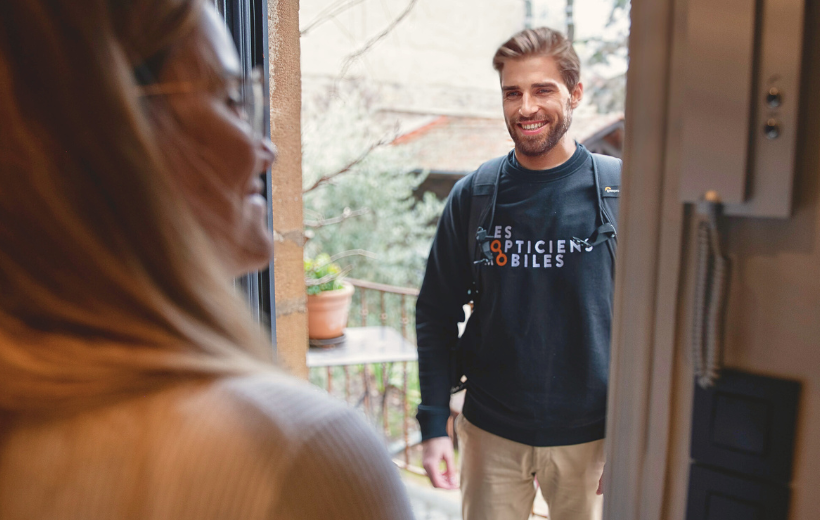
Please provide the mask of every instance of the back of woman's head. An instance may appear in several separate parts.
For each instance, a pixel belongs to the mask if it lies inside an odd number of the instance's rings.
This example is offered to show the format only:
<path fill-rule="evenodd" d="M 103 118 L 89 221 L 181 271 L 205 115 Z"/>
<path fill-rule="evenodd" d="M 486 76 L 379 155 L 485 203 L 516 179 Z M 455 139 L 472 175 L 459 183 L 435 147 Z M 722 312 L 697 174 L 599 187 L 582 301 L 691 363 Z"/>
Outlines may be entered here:
<path fill-rule="evenodd" d="M 19 411 L 81 406 L 158 387 L 175 381 L 257 369 L 262 343 L 230 287 L 230 276 L 216 260 L 215 247 L 180 196 L 158 142 L 159 137 L 136 90 L 135 70 L 153 70 L 166 52 L 188 36 L 203 10 L 198 0 L 13 0 L 0 3 L 0 286 L 0 410 Z"/>

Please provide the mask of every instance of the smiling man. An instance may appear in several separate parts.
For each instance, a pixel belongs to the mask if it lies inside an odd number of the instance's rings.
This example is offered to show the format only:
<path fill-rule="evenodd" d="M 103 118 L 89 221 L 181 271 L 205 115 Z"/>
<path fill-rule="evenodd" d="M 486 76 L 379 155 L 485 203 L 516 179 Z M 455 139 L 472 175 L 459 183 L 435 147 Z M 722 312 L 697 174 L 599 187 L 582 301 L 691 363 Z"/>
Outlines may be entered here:
<path fill-rule="evenodd" d="M 464 520 L 524 520 L 529 518 L 538 482 L 550 509 L 550 520 L 591 520 L 601 518 L 603 453 L 615 247 L 620 160 L 592 154 L 566 135 L 583 94 L 578 57 L 566 37 L 546 27 L 521 31 L 499 48 L 492 62 L 500 77 L 504 117 L 515 147 L 508 155 L 490 161 L 455 185 L 439 223 L 417 305 L 417 331 L 422 402 L 418 414 L 423 440 L 423 463 L 435 487 L 458 488 L 451 441 L 446 432 L 451 387 L 466 375 L 466 397 L 456 425 L 461 447 L 461 482 Z M 463 305 L 471 300 L 475 306 L 463 335 L 459 339 L 456 325 L 464 320 Z"/>

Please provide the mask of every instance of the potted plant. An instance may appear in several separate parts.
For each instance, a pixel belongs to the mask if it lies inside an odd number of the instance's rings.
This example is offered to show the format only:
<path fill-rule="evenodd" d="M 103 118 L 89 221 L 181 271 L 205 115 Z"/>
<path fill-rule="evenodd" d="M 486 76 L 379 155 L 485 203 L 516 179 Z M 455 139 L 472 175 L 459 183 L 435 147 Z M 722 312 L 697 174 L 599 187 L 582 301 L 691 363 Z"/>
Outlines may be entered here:
<path fill-rule="evenodd" d="M 308 333 L 310 339 L 319 340 L 327 340 L 342 337 L 346 327 L 354 289 L 351 284 L 342 280 L 345 272 L 328 254 L 321 254 L 313 259 L 306 259 L 304 263 L 307 292 Z"/>

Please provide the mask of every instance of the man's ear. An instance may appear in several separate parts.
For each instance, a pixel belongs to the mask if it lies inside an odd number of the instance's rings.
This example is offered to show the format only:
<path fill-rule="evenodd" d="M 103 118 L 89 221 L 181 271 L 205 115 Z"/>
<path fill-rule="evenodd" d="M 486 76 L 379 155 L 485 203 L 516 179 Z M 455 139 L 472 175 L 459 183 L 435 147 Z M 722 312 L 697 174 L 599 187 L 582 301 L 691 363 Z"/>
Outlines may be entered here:
<path fill-rule="evenodd" d="M 575 87 L 572 93 L 571 98 L 571 106 L 573 109 L 577 108 L 583 98 L 583 94 L 584 90 L 583 83 L 578 82 Z"/>

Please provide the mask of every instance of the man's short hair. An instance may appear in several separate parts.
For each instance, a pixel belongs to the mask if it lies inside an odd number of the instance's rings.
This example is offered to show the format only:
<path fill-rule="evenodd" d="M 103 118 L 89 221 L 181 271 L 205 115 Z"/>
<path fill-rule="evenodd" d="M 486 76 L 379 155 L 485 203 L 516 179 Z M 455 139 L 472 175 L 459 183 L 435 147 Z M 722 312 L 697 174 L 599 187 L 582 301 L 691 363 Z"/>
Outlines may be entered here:
<path fill-rule="evenodd" d="M 580 61 L 570 41 L 561 32 L 545 27 L 525 29 L 517 33 L 498 48 L 493 59 L 493 66 L 500 74 L 507 61 L 533 56 L 549 56 L 555 60 L 563 80 L 569 91 L 572 92 L 580 80 Z"/>

